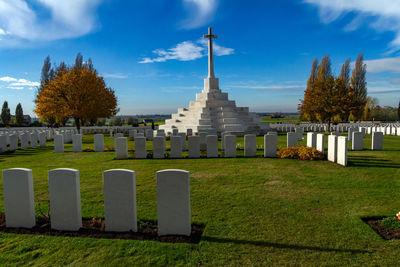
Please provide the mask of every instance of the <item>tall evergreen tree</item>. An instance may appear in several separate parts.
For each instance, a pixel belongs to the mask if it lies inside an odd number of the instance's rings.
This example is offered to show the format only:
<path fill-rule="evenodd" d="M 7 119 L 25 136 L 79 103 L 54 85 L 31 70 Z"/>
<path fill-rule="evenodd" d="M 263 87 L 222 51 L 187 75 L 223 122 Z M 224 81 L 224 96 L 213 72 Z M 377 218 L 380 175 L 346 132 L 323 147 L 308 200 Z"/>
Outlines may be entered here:
<path fill-rule="evenodd" d="M 19 127 L 20 126 L 24 124 L 24 118 L 23 111 L 22 107 L 20 103 L 18 103 L 18 104 L 15 111 L 15 117 L 16 123 Z"/>
<path fill-rule="evenodd" d="M 343 65 L 339 76 L 337 77 L 335 85 L 335 101 L 334 105 L 335 113 L 343 121 L 347 121 L 350 114 L 349 96 L 350 84 L 350 59 L 347 59 Z"/>
<path fill-rule="evenodd" d="M 53 72 L 51 67 L 50 56 L 47 56 L 44 61 L 44 63 L 42 67 L 41 74 L 40 86 L 38 90 L 38 93 L 40 93 L 46 86 L 52 77 L 50 76 L 54 75 L 51 73 Z"/>
<path fill-rule="evenodd" d="M 331 67 L 331 63 L 330 59 L 328 55 L 325 55 L 322 59 L 319 65 L 317 73 L 317 77 L 315 83 L 315 91 L 314 102 L 316 118 L 321 122 L 328 122 L 328 129 L 330 129 L 330 124 L 335 114 L 334 112 L 335 92 L 335 79 L 332 74 Z"/>
<path fill-rule="evenodd" d="M 357 58 L 354 69 L 353 69 L 351 78 L 350 83 L 350 90 L 349 94 L 351 106 L 351 115 L 353 119 L 362 119 L 363 111 L 367 101 L 367 93 L 366 70 L 366 65 L 363 61 L 363 54 L 360 54 Z"/>
<path fill-rule="evenodd" d="M 400 122 L 400 102 L 399 100 L 398 109 L 398 119 Z"/>
<path fill-rule="evenodd" d="M 2 108 L 1 115 L 1 119 L 3 124 L 6 126 L 10 123 L 11 118 L 10 109 L 8 107 L 8 102 L 6 101 L 4 101 Z"/>
<path fill-rule="evenodd" d="M 316 120 L 315 113 L 313 102 L 313 98 L 315 94 L 314 91 L 315 87 L 314 87 L 317 76 L 318 66 L 318 60 L 319 59 L 315 58 L 312 65 L 311 72 L 310 76 L 307 82 L 307 87 L 305 91 L 304 92 L 304 100 L 301 101 L 301 103 L 298 108 L 299 111 L 304 118 L 310 121 Z"/>

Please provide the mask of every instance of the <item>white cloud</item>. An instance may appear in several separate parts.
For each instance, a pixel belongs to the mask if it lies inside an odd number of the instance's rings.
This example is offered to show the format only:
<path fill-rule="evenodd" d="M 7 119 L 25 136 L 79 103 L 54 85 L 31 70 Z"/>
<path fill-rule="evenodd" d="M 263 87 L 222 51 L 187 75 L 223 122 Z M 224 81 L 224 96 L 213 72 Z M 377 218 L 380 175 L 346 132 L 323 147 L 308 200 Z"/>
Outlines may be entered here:
<path fill-rule="evenodd" d="M 31 41 L 40 40 L 52 40 L 82 36 L 92 31 L 96 26 L 96 9 L 102 0 L 70 0 L 66 1 L 54 0 L 36 0 L 38 5 L 36 10 L 33 9 L 28 0 L 0 0 L 0 35 L 8 37 L 3 39 L 2 46 L 6 45 L 6 41 L 10 44 L 15 44 L 15 40 L 27 40 Z M 48 17 L 44 16 L 46 12 L 50 13 Z"/>
<path fill-rule="evenodd" d="M 379 32 L 386 31 L 393 31 L 396 35 L 395 39 L 390 43 L 391 51 L 389 52 L 394 52 L 400 49 L 400 1 L 396 0 L 316 0 L 302 0 L 306 3 L 316 5 L 319 9 L 321 20 L 325 23 L 329 23 L 337 19 L 342 15 L 352 12 L 356 13 L 358 15 L 345 28 L 345 30 L 355 30 L 360 27 L 363 23 L 368 23 L 369 26 Z M 368 22 L 366 20 L 368 17 Z"/>
<path fill-rule="evenodd" d="M 189 13 L 187 18 L 181 23 L 181 27 L 185 29 L 191 29 L 200 27 L 210 22 L 214 18 L 218 4 L 218 0 L 183 0 L 185 7 Z"/>
<path fill-rule="evenodd" d="M 365 62 L 367 65 L 367 70 L 368 72 L 377 73 L 385 72 L 396 73 L 400 73 L 400 57 L 386 57 L 388 58 L 384 58 L 372 60 L 366 60 Z"/>
<path fill-rule="evenodd" d="M 35 86 L 36 87 L 40 86 L 40 83 L 27 80 L 28 79 L 19 79 L 7 76 L 3 76 L 5 77 L 0 77 L 0 82 L 2 82 L 5 84 L 7 84 L 3 87 L 15 90 L 22 90 L 24 89 L 33 90 Z"/>
<path fill-rule="evenodd" d="M 14 82 L 18 80 L 12 77 L 6 76 L 4 77 L 0 77 L 0 81 L 7 82 Z"/>
<path fill-rule="evenodd" d="M 104 76 L 102 77 L 107 78 L 122 79 L 124 79 L 128 77 L 127 75 L 120 73 L 106 73 L 102 75 Z"/>
<path fill-rule="evenodd" d="M 208 52 L 207 47 L 208 43 L 205 39 L 200 39 L 195 43 L 191 41 L 185 41 L 178 44 L 174 47 L 167 50 L 163 49 L 157 49 L 153 51 L 158 57 L 153 58 L 145 57 L 138 63 L 145 63 L 164 62 L 168 60 L 190 61 L 206 56 Z M 234 49 L 230 48 L 223 47 L 218 45 L 214 43 L 214 54 L 218 56 L 229 55 L 234 53 Z"/>

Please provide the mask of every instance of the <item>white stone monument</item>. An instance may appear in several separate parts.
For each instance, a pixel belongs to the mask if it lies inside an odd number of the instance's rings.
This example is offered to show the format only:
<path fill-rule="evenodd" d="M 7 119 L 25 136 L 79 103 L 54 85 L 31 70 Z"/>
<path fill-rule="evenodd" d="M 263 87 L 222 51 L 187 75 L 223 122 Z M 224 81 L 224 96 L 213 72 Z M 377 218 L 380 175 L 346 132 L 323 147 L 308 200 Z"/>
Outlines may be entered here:
<path fill-rule="evenodd" d="M 159 159 L 164 158 L 165 148 L 165 137 L 161 136 L 157 136 L 153 138 L 153 158 L 155 159 Z"/>
<path fill-rule="evenodd" d="M 170 150 L 171 152 L 170 157 L 173 158 L 182 158 L 182 146 L 181 137 L 176 134 L 170 137 Z"/>
<path fill-rule="evenodd" d="M 383 133 L 381 132 L 373 132 L 372 137 L 372 139 L 371 150 L 383 150 Z"/>
<path fill-rule="evenodd" d="M 329 135 L 328 138 L 328 161 L 335 162 L 337 162 L 337 152 L 338 136 L 336 135 Z"/>
<path fill-rule="evenodd" d="M 225 142 L 225 157 L 229 158 L 236 157 L 236 136 L 234 135 L 226 135 L 224 136 Z"/>
<path fill-rule="evenodd" d="M 54 152 L 56 153 L 60 153 L 64 152 L 64 136 L 61 134 L 56 134 L 54 137 Z"/>
<path fill-rule="evenodd" d="M 210 27 L 207 35 L 204 35 L 204 38 L 208 39 L 208 76 L 204 81 L 204 88 L 202 92 L 196 95 L 196 100 L 191 102 L 188 108 L 179 108 L 177 114 L 172 114 L 171 119 L 165 120 L 165 125 L 161 125 L 159 128 L 171 133 L 175 128 L 180 132 L 185 132 L 190 128 L 195 133 L 212 130 L 216 130 L 219 134 L 226 131 L 233 133 L 240 136 L 246 133 L 260 133 L 270 128 L 268 123 L 262 123 L 262 119 L 257 117 L 256 113 L 251 113 L 247 107 L 236 107 L 235 101 L 228 100 L 228 94 L 222 92 L 219 88 L 219 81 L 214 74 L 213 49 L 213 38 L 217 38 L 217 35 L 213 35 Z"/>
<path fill-rule="evenodd" d="M 82 152 L 82 135 L 80 134 L 75 134 L 72 136 L 73 148 L 73 152 Z"/>

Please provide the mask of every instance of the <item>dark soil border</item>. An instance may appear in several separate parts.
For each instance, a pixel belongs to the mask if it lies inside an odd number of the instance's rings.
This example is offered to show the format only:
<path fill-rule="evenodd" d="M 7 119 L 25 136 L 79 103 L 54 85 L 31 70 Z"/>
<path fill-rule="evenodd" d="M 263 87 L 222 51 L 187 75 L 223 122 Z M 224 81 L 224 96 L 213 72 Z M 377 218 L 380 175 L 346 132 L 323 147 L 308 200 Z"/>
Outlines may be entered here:
<path fill-rule="evenodd" d="M 42 218 L 38 218 L 36 225 L 32 229 L 22 228 L 9 228 L 5 227 L 5 218 L 4 213 L 0 213 L 0 232 L 3 233 L 24 234 L 39 235 L 74 237 L 93 238 L 116 239 L 135 240 L 143 240 L 173 243 L 188 243 L 197 244 L 200 242 L 205 226 L 201 224 L 192 224 L 192 230 L 190 236 L 175 235 L 157 236 L 157 222 L 152 220 L 138 220 L 138 232 L 108 232 L 104 231 L 104 218 L 83 218 L 82 221 L 83 227 L 76 231 L 61 231 L 52 229 L 49 221 Z"/>
<path fill-rule="evenodd" d="M 367 224 L 378 234 L 385 240 L 400 239 L 400 229 L 393 229 L 382 226 L 381 223 L 382 219 L 387 218 L 383 216 L 377 216 L 373 217 L 364 217 L 360 219 Z"/>

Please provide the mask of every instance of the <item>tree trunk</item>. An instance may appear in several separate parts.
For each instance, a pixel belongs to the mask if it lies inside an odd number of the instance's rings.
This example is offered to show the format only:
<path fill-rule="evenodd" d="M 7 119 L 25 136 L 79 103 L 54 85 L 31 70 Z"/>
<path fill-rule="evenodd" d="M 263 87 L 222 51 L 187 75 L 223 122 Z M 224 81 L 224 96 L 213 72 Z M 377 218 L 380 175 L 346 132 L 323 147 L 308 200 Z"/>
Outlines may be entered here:
<path fill-rule="evenodd" d="M 76 126 L 78 133 L 80 133 L 80 118 L 74 118 Z"/>

